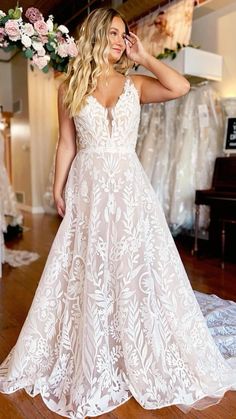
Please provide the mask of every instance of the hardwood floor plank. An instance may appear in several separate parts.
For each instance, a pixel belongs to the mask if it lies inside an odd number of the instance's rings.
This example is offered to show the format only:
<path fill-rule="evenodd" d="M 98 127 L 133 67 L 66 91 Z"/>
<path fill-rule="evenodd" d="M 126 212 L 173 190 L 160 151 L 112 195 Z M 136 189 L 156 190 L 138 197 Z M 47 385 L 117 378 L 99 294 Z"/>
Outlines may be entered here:
<path fill-rule="evenodd" d="M 7 395 L 0 393 L 0 418 L 3 419 L 24 419 L 26 418 L 24 414 L 20 411 L 17 405 L 14 401 L 14 398 L 10 396 L 12 395 Z"/>

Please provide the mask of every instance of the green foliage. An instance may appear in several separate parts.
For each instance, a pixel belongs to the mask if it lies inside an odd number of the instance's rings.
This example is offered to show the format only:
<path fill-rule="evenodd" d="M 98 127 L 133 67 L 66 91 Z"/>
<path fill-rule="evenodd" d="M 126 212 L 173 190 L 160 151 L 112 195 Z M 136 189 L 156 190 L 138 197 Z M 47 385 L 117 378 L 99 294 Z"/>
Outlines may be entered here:
<path fill-rule="evenodd" d="M 9 46 L 3 48 L 4 51 L 7 52 L 14 51 L 12 50 L 16 49 L 16 46 L 11 44 L 7 45 Z"/>
<path fill-rule="evenodd" d="M 5 26 L 5 23 L 9 20 L 9 16 L 7 15 L 1 18 L 0 19 L 0 26 Z"/>
<path fill-rule="evenodd" d="M 29 59 L 31 59 L 33 56 L 33 50 L 29 48 L 27 48 L 24 52 L 25 57 Z"/>
<path fill-rule="evenodd" d="M 48 66 L 50 65 L 46 65 L 42 70 L 44 73 L 48 73 L 50 67 Z"/>
<path fill-rule="evenodd" d="M 21 18 L 22 13 L 20 8 L 18 7 L 18 3 L 16 7 L 14 8 L 16 9 L 9 9 L 8 12 L 9 19 L 17 19 Z"/>
<path fill-rule="evenodd" d="M 188 44 L 188 45 L 177 43 L 177 48 L 175 50 L 166 48 L 163 50 L 165 51 L 156 56 L 157 59 L 163 59 L 170 58 L 171 60 L 175 59 L 178 53 L 182 48 L 189 47 L 196 48 L 200 48 L 200 46 L 195 46 L 192 44 Z"/>

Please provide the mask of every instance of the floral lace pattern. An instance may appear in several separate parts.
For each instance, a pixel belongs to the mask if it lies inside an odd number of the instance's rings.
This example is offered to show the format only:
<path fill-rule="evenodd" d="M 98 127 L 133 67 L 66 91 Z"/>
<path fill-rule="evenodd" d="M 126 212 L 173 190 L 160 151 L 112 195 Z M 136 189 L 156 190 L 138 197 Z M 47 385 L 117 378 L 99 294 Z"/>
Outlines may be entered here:
<path fill-rule="evenodd" d="M 230 388 L 236 389 L 236 369 L 231 368 L 221 354 L 214 342 L 193 292 L 157 198 L 135 152 L 140 111 L 139 96 L 131 80 L 127 78 L 123 92 L 110 112 L 113 120 L 109 120 L 108 110 L 90 96 L 86 105 L 75 118 L 76 127 L 80 148 L 71 166 L 65 190 L 66 212 L 53 243 L 30 309 L 15 346 L 0 367 L 0 392 L 11 393 L 23 387 L 32 396 L 40 393 L 48 408 L 65 417 L 80 419 L 90 416 L 97 416 L 113 409 L 133 396 L 145 409 L 153 409 L 175 404 L 186 412 L 191 406 L 199 409 L 214 403 Z"/>

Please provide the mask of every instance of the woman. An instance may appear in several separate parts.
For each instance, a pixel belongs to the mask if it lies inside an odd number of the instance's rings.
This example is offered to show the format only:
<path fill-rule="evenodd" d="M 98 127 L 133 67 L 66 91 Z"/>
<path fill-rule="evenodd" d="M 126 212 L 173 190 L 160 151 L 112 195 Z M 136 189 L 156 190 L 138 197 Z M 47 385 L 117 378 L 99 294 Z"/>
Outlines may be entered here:
<path fill-rule="evenodd" d="M 66 83 L 60 87 L 59 104 L 60 139 L 57 153 L 54 192 L 58 213 L 64 217 L 54 241 L 31 307 L 16 344 L 0 367 L 0 390 L 8 394 L 23 387 L 32 397 L 39 393 L 48 407 L 62 416 L 81 419 L 87 416 L 93 417 L 112 410 L 133 396 L 147 410 L 176 404 L 185 412 L 192 407 L 200 409 L 218 401 L 228 389 L 236 389 L 236 373 L 221 356 L 209 332 L 192 290 L 155 194 L 135 152 L 141 103 L 164 101 L 186 94 L 190 84 L 179 74 L 146 53 L 138 37 L 130 33 L 122 17 L 112 9 L 98 9 L 89 15 L 82 26 L 78 44 L 80 54 L 71 64 Z M 124 77 L 125 72 L 129 65 L 129 59 L 143 65 L 154 73 L 157 79 L 141 76 Z M 76 139 L 79 149 L 76 155 Z"/>

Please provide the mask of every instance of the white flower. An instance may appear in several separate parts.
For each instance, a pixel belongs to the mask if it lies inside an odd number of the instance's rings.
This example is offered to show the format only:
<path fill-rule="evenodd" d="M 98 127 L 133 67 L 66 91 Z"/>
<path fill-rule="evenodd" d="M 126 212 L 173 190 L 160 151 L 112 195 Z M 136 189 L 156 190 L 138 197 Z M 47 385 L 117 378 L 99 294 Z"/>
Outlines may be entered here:
<path fill-rule="evenodd" d="M 34 29 L 32 24 L 30 23 L 25 23 L 23 27 L 23 33 L 28 36 L 30 37 L 30 36 L 34 35 Z"/>
<path fill-rule="evenodd" d="M 39 41 L 33 41 L 32 44 L 33 48 L 37 51 L 42 50 L 43 46 L 43 43 Z"/>
<path fill-rule="evenodd" d="M 6 12 L 5 14 L 1 9 L 0 12 L 0 18 L 2 18 L 6 16 Z"/>
<path fill-rule="evenodd" d="M 65 43 L 61 44 L 60 44 L 57 49 L 57 52 L 59 56 L 63 58 L 66 57 L 67 57 L 68 54 L 67 49 L 67 44 Z"/>
<path fill-rule="evenodd" d="M 58 30 L 62 33 L 65 34 L 69 33 L 69 31 L 67 27 L 63 25 L 59 25 L 57 29 Z"/>
<path fill-rule="evenodd" d="M 31 46 L 32 42 L 30 37 L 25 34 L 23 34 L 21 38 L 21 41 L 23 45 L 27 48 L 29 48 Z"/>
<path fill-rule="evenodd" d="M 48 18 L 48 20 L 46 22 L 48 29 L 49 32 L 52 32 L 53 30 L 53 22 L 51 18 Z"/>
<path fill-rule="evenodd" d="M 45 55 L 42 57 L 40 57 L 36 55 L 34 55 L 32 60 L 35 65 L 40 69 L 42 69 L 47 65 L 50 60 L 50 56 L 49 55 Z"/>
<path fill-rule="evenodd" d="M 43 48 L 37 51 L 39 57 L 41 57 L 45 56 L 46 52 L 45 48 Z"/>

